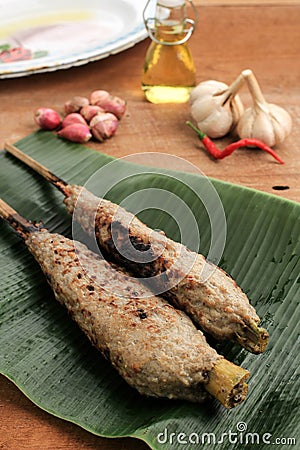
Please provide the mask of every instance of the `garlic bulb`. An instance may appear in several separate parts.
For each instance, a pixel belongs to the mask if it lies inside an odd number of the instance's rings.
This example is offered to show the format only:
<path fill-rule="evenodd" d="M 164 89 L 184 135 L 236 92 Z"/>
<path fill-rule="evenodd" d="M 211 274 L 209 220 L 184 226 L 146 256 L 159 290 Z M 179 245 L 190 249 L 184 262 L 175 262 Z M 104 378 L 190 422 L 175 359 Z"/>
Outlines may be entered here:
<path fill-rule="evenodd" d="M 236 93 L 245 80 L 241 74 L 230 86 L 222 82 L 213 80 L 209 80 L 202 82 L 192 90 L 190 97 L 191 110 L 191 114 L 200 129 L 211 138 L 218 138 L 225 135 L 235 127 L 244 110 L 242 103 L 239 97 Z"/>
<path fill-rule="evenodd" d="M 265 100 L 255 77 L 251 70 L 242 71 L 248 84 L 251 95 L 254 101 L 254 106 L 246 109 L 239 121 L 237 128 L 237 132 L 240 138 L 254 138 L 260 140 L 270 147 L 280 143 L 290 134 L 292 126 L 292 120 L 288 112 L 284 109 L 274 104 L 268 103 Z"/>

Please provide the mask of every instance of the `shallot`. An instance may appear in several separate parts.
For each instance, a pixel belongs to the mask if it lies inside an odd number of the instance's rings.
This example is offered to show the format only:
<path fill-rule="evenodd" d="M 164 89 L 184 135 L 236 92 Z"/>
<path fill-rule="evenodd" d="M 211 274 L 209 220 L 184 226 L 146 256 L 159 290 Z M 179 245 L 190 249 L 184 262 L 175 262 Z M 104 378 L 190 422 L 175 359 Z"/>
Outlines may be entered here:
<path fill-rule="evenodd" d="M 126 110 L 126 101 L 116 96 L 111 95 L 110 93 L 104 90 L 97 90 L 93 91 L 90 97 L 90 104 L 99 106 L 105 110 L 105 111 L 113 114 L 120 120 L 123 116 Z"/>
<path fill-rule="evenodd" d="M 105 139 L 109 138 L 114 135 L 118 127 L 118 119 L 114 114 L 110 113 L 99 113 L 92 119 L 90 123 L 91 131 L 94 137 L 101 142 Z"/>
<path fill-rule="evenodd" d="M 64 128 L 61 129 L 58 133 L 59 136 L 64 138 L 70 141 L 78 143 L 85 143 L 91 139 L 92 135 L 90 131 L 89 127 L 81 123 L 74 123 L 70 125 L 69 125 Z"/>
<path fill-rule="evenodd" d="M 81 108 L 89 104 L 89 102 L 88 98 L 80 96 L 75 96 L 68 100 L 66 103 L 65 101 L 64 110 L 66 114 L 77 112 L 78 112 L 82 109 Z"/>
<path fill-rule="evenodd" d="M 99 141 L 102 142 L 114 135 L 118 127 L 118 122 L 124 114 L 126 109 L 126 102 L 122 99 L 112 95 L 108 92 L 104 90 L 97 90 L 92 92 L 90 98 L 79 96 L 74 96 L 64 104 L 65 117 L 63 121 L 57 112 L 49 108 L 39 108 L 35 113 L 34 117 L 36 122 L 42 129 L 49 130 L 56 130 L 61 128 L 57 135 L 70 141 L 80 143 L 85 143 L 93 137 Z"/>
<path fill-rule="evenodd" d="M 65 117 L 62 122 L 62 128 L 64 128 L 72 124 L 76 123 L 80 123 L 85 125 L 88 126 L 87 123 L 82 115 L 78 113 L 71 113 L 66 116 Z"/>
<path fill-rule="evenodd" d="M 54 110 L 50 108 L 41 107 L 34 112 L 34 119 L 37 125 L 42 129 L 51 131 L 56 129 L 60 126 L 61 122 L 61 118 L 57 111 Z"/>
<path fill-rule="evenodd" d="M 105 113 L 105 110 L 99 106 L 95 105 L 85 105 L 80 111 L 80 113 L 88 123 L 90 122 L 95 115 L 101 112 Z"/>

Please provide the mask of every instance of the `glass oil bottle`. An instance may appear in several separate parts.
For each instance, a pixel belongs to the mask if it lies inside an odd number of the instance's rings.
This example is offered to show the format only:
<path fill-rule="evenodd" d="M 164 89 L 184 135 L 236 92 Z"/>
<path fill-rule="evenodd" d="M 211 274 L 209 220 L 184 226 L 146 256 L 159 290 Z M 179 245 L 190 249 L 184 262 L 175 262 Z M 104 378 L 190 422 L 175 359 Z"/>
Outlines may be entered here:
<path fill-rule="evenodd" d="M 187 2 L 192 5 L 195 17 L 195 20 L 186 17 L 186 9 L 187 3 L 185 0 L 157 0 L 156 4 L 154 17 L 146 18 L 147 11 L 152 0 L 149 0 L 144 11 L 144 20 L 149 35 L 152 41 L 146 55 L 144 65 L 142 80 L 142 89 L 147 100 L 153 103 L 182 103 L 188 101 L 191 89 L 196 85 L 195 68 L 193 58 L 188 46 L 187 42 L 194 30 L 197 19 L 197 12 L 191 0 Z"/>

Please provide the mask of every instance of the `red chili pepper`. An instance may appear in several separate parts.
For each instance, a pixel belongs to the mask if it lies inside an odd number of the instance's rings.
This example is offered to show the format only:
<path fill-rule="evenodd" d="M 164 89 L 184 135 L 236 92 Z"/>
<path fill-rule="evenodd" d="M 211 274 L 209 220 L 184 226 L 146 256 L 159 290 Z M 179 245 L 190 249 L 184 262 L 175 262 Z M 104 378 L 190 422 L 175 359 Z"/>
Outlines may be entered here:
<path fill-rule="evenodd" d="M 232 143 L 228 145 L 222 150 L 218 149 L 211 139 L 203 132 L 197 128 L 189 121 L 185 123 L 190 126 L 198 135 L 205 147 L 212 156 L 216 159 L 222 159 L 232 154 L 236 150 L 242 147 L 252 146 L 253 147 L 257 147 L 264 151 L 265 151 L 275 158 L 280 164 L 284 164 L 284 162 L 276 153 L 276 152 L 261 141 L 257 139 L 249 139 L 251 138 L 242 139 L 236 142 Z"/>

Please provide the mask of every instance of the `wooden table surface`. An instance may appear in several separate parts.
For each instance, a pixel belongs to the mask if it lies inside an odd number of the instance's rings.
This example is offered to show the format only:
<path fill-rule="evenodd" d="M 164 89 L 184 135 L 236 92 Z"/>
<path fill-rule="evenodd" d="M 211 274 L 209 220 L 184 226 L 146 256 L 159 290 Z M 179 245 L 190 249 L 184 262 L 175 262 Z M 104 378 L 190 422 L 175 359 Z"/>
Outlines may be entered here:
<path fill-rule="evenodd" d="M 142 152 L 164 152 L 180 156 L 200 168 L 206 175 L 265 191 L 291 200 L 300 201 L 300 9 L 300 5 L 283 5 L 199 6 L 200 23 L 190 43 L 196 66 L 198 82 L 208 79 L 217 79 L 230 83 L 244 68 L 251 68 L 257 76 L 267 100 L 285 107 L 293 117 L 293 132 L 276 150 L 285 161 L 285 165 L 280 165 L 264 152 L 252 150 L 241 150 L 221 161 L 212 160 L 201 147 L 198 140 L 184 122 L 189 116 L 189 104 L 173 105 L 153 105 L 144 101 L 140 86 L 142 64 L 149 41 L 145 41 L 124 52 L 100 61 L 76 68 L 17 79 L 0 80 L 0 147 L 6 139 L 15 141 L 36 130 L 32 117 L 34 108 L 47 106 L 62 110 L 64 101 L 74 95 L 88 95 L 92 90 L 102 88 L 125 98 L 128 103 L 128 112 L 122 121 L 117 136 L 103 144 L 88 144 L 100 151 L 116 157 Z M 76 426 L 58 419 L 37 408 L 10 381 L 0 377 L 0 450 L 60 450 L 64 449 L 139 450 L 148 448 L 145 444 L 136 440 L 126 439 L 109 440 L 94 436 Z M 246 105 L 250 103 L 249 95 L 245 89 L 240 93 Z M 230 140 L 226 138 L 219 141 L 220 148 Z"/>

